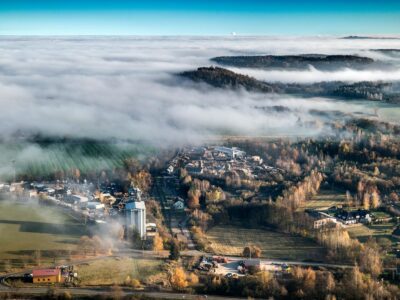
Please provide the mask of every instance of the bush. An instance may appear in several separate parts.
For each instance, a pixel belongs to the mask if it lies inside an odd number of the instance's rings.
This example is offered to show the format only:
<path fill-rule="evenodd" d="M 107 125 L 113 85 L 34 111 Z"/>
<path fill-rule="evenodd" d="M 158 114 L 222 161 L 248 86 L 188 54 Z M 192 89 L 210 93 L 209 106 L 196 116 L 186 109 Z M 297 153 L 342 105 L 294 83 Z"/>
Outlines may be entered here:
<path fill-rule="evenodd" d="M 131 281 L 131 285 L 134 289 L 138 289 L 141 288 L 142 285 L 141 285 L 140 281 L 136 279 L 132 279 Z"/>
<path fill-rule="evenodd" d="M 246 246 L 243 250 L 242 255 L 245 257 L 259 258 L 261 256 L 262 250 L 257 246 L 252 245 L 250 246 Z"/>
<path fill-rule="evenodd" d="M 247 269 L 249 274 L 252 275 L 259 273 L 261 270 L 259 266 L 249 266 Z"/>

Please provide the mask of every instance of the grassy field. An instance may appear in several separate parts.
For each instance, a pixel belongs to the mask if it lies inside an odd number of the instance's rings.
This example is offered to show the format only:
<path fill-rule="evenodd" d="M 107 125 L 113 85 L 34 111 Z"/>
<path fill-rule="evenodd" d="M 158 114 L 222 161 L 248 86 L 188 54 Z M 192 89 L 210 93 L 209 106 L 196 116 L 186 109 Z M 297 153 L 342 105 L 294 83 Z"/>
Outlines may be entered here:
<path fill-rule="evenodd" d="M 0 142 L 0 165 L 5 166 L 0 171 L 0 179 L 8 181 L 12 179 L 14 166 L 9 163 L 18 157 L 15 163 L 15 170 L 17 175 L 27 175 L 31 178 L 38 178 L 61 171 L 67 174 L 73 169 L 78 168 L 82 174 L 87 173 L 124 166 L 124 161 L 129 158 L 135 158 L 142 154 L 150 155 L 155 152 L 155 148 L 140 144 L 130 143 L 112 143 L 80 139 L 65 139 L 61 140 L 43 139 L 39 139 L 34 143 L 24 143 L 26 142 L 14 143 Z"/>
<path fill-rule="evenodd" d="M 144 283 L 149 277 L 154 276 L 162 272 L 161 267 L 162 261 L 156 260 L 151 260 L 127 258 L 107 258 L 105 259 L 99 260 L 86 264 L 81 265 L 76 267 L 81 285 L 106 285 L 123 284 L 126 280 L 128 276 L 132 279 L 136 279 Z"/>
<path fill-rule="evenodd" d="M 325 253 L 325 249 L 311 240 L 296 236 L 288 235 L 269 230 L 257 229 L 249 229 L 233 226 L 216 226 L 207 232 L 207 237 L 210 243 L 211 248 L 215 254 L 240 256 L 245 246 L 250 244 L 258 246 L 262 249 L 262 257 L 273 259 L 279 259 L 303 261 L 318 261 L 323 260 Z"/>
<path fill-rule="evenodd" d="M 62 212 L 59 208 L 39 206 L 38 204 L 19 201 L 4 200 L 0 200 L 0 272 L 9 267 L 24 267 L 27 265 L 33 264 L 40 260 L 43 264 L 54 261 L 54 257 L 59 258 L 66 257 L 70 250 L 75 250 L 77 242 L 81 236 L 85 234 L 85 228 L 67 215 Z"/>
<path fill-rule="evenodd" d="M 326 209 L 333 206 L 343 205 L 343 204 L 345 200 L 345 193 L 341 191 L 337 190 L 325 189 L 321 189 L 318 194 L 314 196 L 309 200 L 306 201 L 306 204 L 304 208 L 311 209 Z"/>
<path fill-rule="evenodd" d="M 352 238 L 357 238 L 360 242 L 364 242 L 370 237 L 380 238 L 383 237 L 388 238 L 392 241 L 392 237 L 391 233 L 392 233 L 395 226 L 395 224 L 393 223 L 384 223 L 380 224 L 366 225 L 361 224 L 353 225 L 355 226 L 350 226 L 346 228 Z"/>

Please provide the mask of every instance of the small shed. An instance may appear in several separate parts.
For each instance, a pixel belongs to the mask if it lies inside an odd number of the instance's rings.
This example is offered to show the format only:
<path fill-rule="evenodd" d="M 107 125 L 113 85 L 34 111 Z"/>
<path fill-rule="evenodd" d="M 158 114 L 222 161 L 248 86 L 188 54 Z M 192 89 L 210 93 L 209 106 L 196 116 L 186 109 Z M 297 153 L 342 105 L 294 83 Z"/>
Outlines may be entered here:
<path fill-rule="evenodd" d="M 173 204 L 173 208 L 176 210 L 183 210 L 185 209 L 185 205 L 183 200 L 179 199 Z"/>

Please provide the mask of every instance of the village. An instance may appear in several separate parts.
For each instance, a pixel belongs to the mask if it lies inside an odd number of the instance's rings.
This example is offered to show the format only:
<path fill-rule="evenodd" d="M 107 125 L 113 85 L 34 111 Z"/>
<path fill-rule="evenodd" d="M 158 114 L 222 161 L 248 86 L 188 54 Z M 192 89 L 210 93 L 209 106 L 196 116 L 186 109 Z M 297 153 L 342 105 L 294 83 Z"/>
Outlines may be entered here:
<path fill-rule="evenodd" d="M 185 273 L 204 278 L 219 277 L 230 282 L 237 281 L 265 272 L 284 282 L 293 278 L 293 274 L 301 269 L 322 272 L 329 270 L 343 274 L 353 267 L 346 261 L 326 261 L 324 254 L 325 249 L 309 238 L 277 231 L 262 225 L 250 225 L 253 218 L 240 210 L 256 205 L 274 205 L 272 200 L 281 201 L 273 194 L 278 187 L 299 179 L 282 168 L 269 165 L 259 155 L 249 155 L 239 147 L 217 146 L 181 148 L 159 171 L 152 174 L 151 186 L 144 192 L 137 186 L 128 181 L 123 184 L 118 180 L 93 181 L 81 180 L 64 180 L 33 182 L 25 181 L 0 184 L 0 192 L 16 204 L 38 203 L 41 207 L 52 207 L 70 216 L 90 232 L 89 237 L 117 228 L 118 236 L 113 236 L 123 245 L 123 250 L 97 251 L 101 243 L 109 239 L 109 235 L 102 241 L 94 242 L 88 237 L 89 252 L 98 253 L 77 262 L 64 263 L 60 258 L 59 263 L 44 264 L 32 268 L 26 273 L 2 278 L 4 284 L 19 280 L 30 286 L 81 286 L 81 278 L 98 271 L 81 271 L 82 264 L 96 264 L 97 259 L 116 259 L 116 263 L 139 261 L 157 261 L 158 265 L 154 272 L 165 265 L 177 267 L 176 261 L 185 266 Z M 350 205 L 342 200 L 344 193 L 335 192 L 332 202 L 312 200 L 306 202 L 306 206 L 298 206 L 295 211 L 303 213 L 306 218 L 298 223 L 311 222 L 314 232 L 326 232 L 332 230 L 346 230 L 352 235 L 359 231 L 368 230 L 376 225 L 388 224 L 393 227 L 389 233 L 395 240 L 398 231 L 395 227 L 397 203 L 382 205 L 378 208 Z M 392 267 L 386 267 L 387 276 L 394 281 L 399 271 Z M 387 247 L 387 254 L 398 256 L 393 242 Z M 326 181 L 318 190 L 329 193 L 333 191 Z M 231 213 L 231 220 L 216 218 Z M 239 204 L 239 211 L 228 211 L 234 206 Z M 77 247 L 86 247 L 81 238 Z M 214 224 L 208 221 L 214 216 Z M 142 278 L 144 285 L 151 286 Z"/>
<path fill-rule="evenodd" d="M 215 146 L 207 146 L 203 147 L 192 147 L 181 150 L 170 162 L 165 173 L 175 179 L 175 183 L 178 187 L 179 183 L 177 178 L 179 169 L 183 169 L 191 176 L 195 178 L 206 179 L 217 183 L 226 181 L 227 177 L 233 174 L 237 175 L 240 180 L 268 181 L 278 175 L 282 177 L 286 176 L 285 171 L 279 168 L 273 167 L 265 164 L 260 156 L 254 155 L 250 156 L 244 151 L 237 147 Z M 390 222 L 393 217 L 397 216 L 398 205 L 395 203 L 388 207 L 389 213 L 383 217 L 375 214 L 368 209 L 360 208 L 343 207 L 343 205 L 334 206 L 315 209 L 310 207 L 304 210 L 314 223 L 314 228 L 317 229 L 327 225 L 345 227 L 348 225 Z M 184 199 L 176 195 L 169 197 L 168 205 L 177 210 L 182 210 L 186 207 Z"/>
<path fill-rule="evenodd" d="M 258 156 L 249 156 L 243 151 L 236 147 L 214 146 L 209 146 L 205 147 L 193 147 L 184 149 L 178 153 L 176 157 L 172 159 L 167 169 L 167 174 L 172 174 L 180 168 L 185 168 L 190 175 L 207 177 L 224 178 L 228 172 L 237 172 L 242 178 L 259 179 L 263 179 L 272 174 L 276 174 L 283 171 L 281 170 L 264 164 L 262 159 Z"/>
<path fill-rule="evenodd" d="M 41 204 L 54 206 L 70 215 L 94 232 L 113 224 L 119 224 L 124 231 L 124 239 L 128 240 L 137 234 L 140 239 L 151 243 L 158 229 L 155 222 L 146 222 L 150 215 L 146 211 L 146 201 L 149 195 L 145 195 L 138 187 L 130 186 L 126 193 L 119 182 L 93 183 L 85 181 L 79 182 L 71 181 L 41 182 L 16 182 L 0 184 L 0 192 L 5 194 L 19 202 L 35 201 Z M 180 183 L 176 172 L 181 165 L 193 176 L 206 176 L 224 179 L 227 172 L 236 171 L 246 178 L 262 178 L 268 173 L 278 173 L 283 171 L 263 164 L 262 158 L 256 156 L 248 157 L 245 152 L 237 148 L 211 146 L 186 149 L 181 152 L 172 160 L 164 174 L 155 178 L 155 186 L 151 193 L 162 205 L 168 226 L 176 239 L 189 251 L 195 251 L 197 247 L 193 239 L 187 223 L 189 219 L 186 197 L 180 191 Z M 228 278 L 238 276 L 243 276 L 253 269 L 286 272 L 289 268 L 287 263 L 266 261 L 256 257 L 250 258 L 214 256 L 205 255 L 200 258 L 197 268 L 202 272 L 220 274 Z M 23 275 L 24 280 L 35 284 L 74 283 L 80 274 L 74 271 L 73 266 L 61 266 L 48 269 L 33 269 L 31 273 Z M 193 252 L 197 255 L 202 255 L 202 252 Z"/>
<path fill-rule="evenodd" d="M 128 193 L 124 193 L 122 188 L 118 183 L 100 184 L 96 187 L 93 183 L 81 182 L 56 182 L 16 182 L 0 184 L 0 193 L 12 199 L 16 203 L 38 203 L 46 206 L 51 205 L 68 214 L 95 232 L 98 228 L 115 222 L 121 225 L 124 230 L 125 240 L 130 238 L 127 234 L 138 234 L 139 238 L 143 240 L 149 239 L 151 241 L 154 237 L 157 227 L 155 223 L 146 223 L 146 198 L 139 188 L 129 187 Z M 257 258 L 251 258 L 212 256 L 200 256 L 196 269 L 200 272 L 219 274 L 227 278 L 237 278 L 255 270 L 263 270 L 276 272 L 286 272 L 290 269 L 287 264 L 282 262 L 275 263 Z M 163 177 L 166 182 L 161 192 L 164 198 L 162 203 L 169 212 L 171 230 L 175 237 L 184 242 L 188 250 L 195 250 L 196 248 L 186 224 L 182 221 L 188 218 L 185 212 L 187 208 L 185 200 L 176 192 L 179 184 L 174 178 L 167 174 Z M 32 284 L 40 286 L 47 285 L 58 285 L 75 286 L 79 281 L 79 272 L 74 269 L 74 265 L 54 265 L 50 268 L 35 268 L 29 273 L 15 275 L 3 278 L 4 282 L 12 282 L 19 279 L 26 284 Z M 201 255 L 203 252 L 192 252 L 196 255 Z M 235 156 L 239 153 L 243 155 L 238 149 Z"/>

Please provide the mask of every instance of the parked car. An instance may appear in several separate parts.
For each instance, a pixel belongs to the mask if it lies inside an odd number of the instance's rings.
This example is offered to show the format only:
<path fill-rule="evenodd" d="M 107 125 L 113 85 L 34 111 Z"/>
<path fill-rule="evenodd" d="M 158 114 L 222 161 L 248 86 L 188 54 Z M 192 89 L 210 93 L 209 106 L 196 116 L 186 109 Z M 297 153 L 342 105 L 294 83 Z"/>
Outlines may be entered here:
<path fill-rule="evenodd" d="M 231 273 L 227 273 L 225 276 L 225 278 L 232 278 L 233 274 Z"/>
<path fill-rule="evenodd" d="M 226 263 L 228 262 L 227 258 L 219 256 L 215 257 L 213 257 L 213 260 L 219 263 Z"/>

